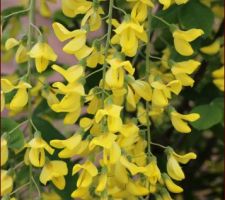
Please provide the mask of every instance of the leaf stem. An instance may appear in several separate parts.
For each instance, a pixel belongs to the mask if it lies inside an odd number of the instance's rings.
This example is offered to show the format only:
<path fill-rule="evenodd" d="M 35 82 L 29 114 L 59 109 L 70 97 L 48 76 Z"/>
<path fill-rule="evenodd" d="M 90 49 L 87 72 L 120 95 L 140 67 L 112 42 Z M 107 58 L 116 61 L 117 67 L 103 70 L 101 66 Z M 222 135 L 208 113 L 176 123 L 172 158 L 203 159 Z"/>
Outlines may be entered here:
<path fill-rule="evenodd" d="M 27 183 L 19 187 L 13 191 L 9 194 L 10 196 L 21 190 L 26 187 L 26 186 L 30 184 L 30 182 Z"/>
<path fill-rule="evenodd" d="M 10 131 L 7 133 L 10 134 L 12 133 L 19 128 L 21 126 L 27 122 L 29 121 L 27 120 L 24 121 L 19 124 L 14 128 Z"/>
<path fill-rule="evenodd" d="M 151 16 L 157 19 L 166 25 L 170 27 L 172 25 L 166 21 L 162 18 L 157 16 L 158 15 L 154 15 L 152 14 Z"/>
<path fill-rule="evenodd" d="M 30 10 L 30 6 L 29 8 L 15 12 L 10 14 L 6 16 L 3 16 L 3 20 L 5 20 L 15 15 L 27 12 Z"/>
<path fill-rule="evenodd" d="M 95 74 L 103 70 L 103 67 L 99 69 L 90 73 L 85 77 L 86 79 Z"/>
<path fill-rule="evenodd" d="M 151 142 L 152 145 L 160 147 L 164 149 L 168 148 L 167 147 L 160 144 Z"/>
<path fill-rule="evenodd" d="M 129 15 L 126 13 L 127 12 L 122 9 L 114 5 L 113 4 L 113 8 L 114 8 L 120 11 L 125 15 Z"/>

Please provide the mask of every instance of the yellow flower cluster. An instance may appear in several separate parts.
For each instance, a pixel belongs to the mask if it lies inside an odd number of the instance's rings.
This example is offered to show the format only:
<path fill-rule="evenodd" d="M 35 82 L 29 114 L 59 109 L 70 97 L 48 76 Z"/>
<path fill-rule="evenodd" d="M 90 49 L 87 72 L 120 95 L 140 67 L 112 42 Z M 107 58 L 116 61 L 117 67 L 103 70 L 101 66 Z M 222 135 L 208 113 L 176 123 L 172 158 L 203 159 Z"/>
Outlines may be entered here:
<path fill-rule="evenodd" d="M 34 73 L 43 73 L 48 69 L 60 75 L 63 80 L 54 82 L 50 85 L 45 85 L 45 76 L 40 76 L 35 81 L 30 78 L 32 68 L 28 69 L 28 73 L 17 81 L 12 81 L 6 77 L 1 79 L 1 112 L 6 107 L 11 111 L 17 113 L 29 107 L 36 106 L 35 100 L 44 98 L 52 111 L 65 114 L 63 122 L 68 125 L 77 124 L 76 129 L 73 134 L 64 139 L 52 139 L 47 142 L 35 126 L 30 118 L 28 122 L 36 131 L 26 142 L 24 146 L 24 163 L 35 169 L 40 169 L 39 181 L 45 186 L 51 181 L 57 189 L 62 190 L 66 187 L 66 176 L 77 176 L 76 187 L 71 195 L 72 198 L 87 200 L 97 199 L 106 200 L 113 199 L 117 200 L 128 199 L 135 200 L 141 197 L 151 195 L 158 199 L 172 199 L 170 193 L 182 193 L 184 189 L 177 185 L 177 181 L 182 181 L 186 177 L 180 164 L 186 164 L 192 159 L 196 159 L 196 154 L 192 152 L 180 155 L 172 148 L 155 143 L 151 139 L 151 124 L 162 125 L 158 121 L 167 119 L 178 133 L 191 133 L 191 128 L 188 122 L 194 122 L 200 118 L 199 113 L 179 113 L 173 102 L 185 87 L 193 87 L 195 82 L 193 76 L 201 64 L 190 43 L 204 34 L 203 30 L 195 28 L 184 30 L 174 25 L 170 26 L 171 34 L 176 52 L 180 54 L 182 60 L 176 61 L 172 56 L 171 48 L 167 47 L 163 50 L 158 63 L 151 59 L 152 50 L 150 37 L 151 33 L 149 22 L 152 16 L 152 9 L 158 4 L 150 0 L 127 0 L 126 2 L 129 6 L 129 12 L 115 6 L 113 0 L 109 0 L 109 10 L 105 19 L 101 18 L 105 13 L 101 4 L 101 0 L 61 0 L 63 14 L 71 18 L 81 17 L 80 26 L 73 31 L 59 22 L 52 23 L 52 28 L 59 41 L 66 42 L 62 49 L 65 53 L 74 55 L 78 62 L 72 66 L 66 67 L 62 64 L 49 62 L 56 62 L 58 57 L 50 45 L 41 37 L 28 48 L 25 44 L 26 39 L 18 40 L 10 37 L 5 44 L 5 50 L 16 49 L 16 63 L 28 63 L 32 67 L 32 60 L 36 69 Z M 9 170 L 1 169 L 1 195 L 9 195 L 13 189 L 13 177 Z M 224 92 L 224 66 L 212 73 L 215 85 Z M 107 18 L 108 32 L 100 38 L 95 38 L 91 43 L 88 39 L 88 33 L 98 31 L 102 26 L 102 21 Z M 7 163 L 9 153 L 7 139 L 2 135 L 1 140 L 1 167 Z M 153 145 L 163 148 L 166 158 L 164 169 L 158 166 L 157 157 L 152 150 Z M 218 53 L 220 48 L 220 43 L 217 39 L 211 44 L 200 49 L 201 53 L 211 55 Z M 92 75 L 99 72 L 103 72 L 100 81 L 88 91 L 85 84 Z M 158 3 L 163 5 L 163 10 L 167 9 L 173 4 L 181 5 L 187 3 L 189 0 L 159 0 Z M 50 17 L 50 11 L 47 5 L 47 0 L 41 0 L 40 12 L 46 17 Z M 57 194 L 43 192 L 42 199 L 61 199 Z M 64 159 L 72 159 L 79 156 L 79 162 L 76 162 L 71 170 Z M 121 11 L 124 15 L 120 21 L 112 17 L 114 9 Z M 143 56 L 142 48 L 145 48 L 145 62 L 136 63 L 136 57 Z M 5 103 L 7 94 L 13 94 L 9 103 Z M 144 71 L 144 75 L 139 74 L 139 71 Z M 83 117 L 82 113 L 88 114 Z"/>

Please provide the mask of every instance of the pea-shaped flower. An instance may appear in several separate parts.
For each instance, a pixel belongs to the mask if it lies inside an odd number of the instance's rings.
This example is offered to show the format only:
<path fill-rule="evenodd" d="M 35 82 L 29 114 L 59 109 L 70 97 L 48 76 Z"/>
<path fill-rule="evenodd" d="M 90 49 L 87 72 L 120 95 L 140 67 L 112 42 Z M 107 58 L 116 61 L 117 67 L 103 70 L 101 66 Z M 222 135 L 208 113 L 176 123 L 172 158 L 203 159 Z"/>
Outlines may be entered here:
<path fill-rule="evenodd" d="M 46 70 L 47 67 L 49 63 L 49 61 L 56 61 L 57 57 L 57 56 L 51 47 L 46 43 L 42 42 L 37 42 L 32 48 L 28 54 L 30 57 L 35 59 L 35 63 L 37 71 L 40 73 Z"/>
<path fill-rule="evenodd" d="M 3 196 L 8 194 L 12 192 L 13 186 L 13 180 L 12 176 L 11 176 L 7 173 L 9 172 L 5 170 L 1 170 L 1 195 Z"/>
<path fill-rule="evenodd" d="M 98 171 L 96 167 L 92 162 L 88 161 L 83 164 L 78 164 L 74 165 L 72 172 L 73 175 L 77 173 L 78 171 L 82 170 L 82 172 L 81 172 L 77 181 L 77 187 L 87 187 L 92 183 L 93 179 L 93 177 L 95 177 L 98 173 Z"/>
<path fill-rule="evenodd" d="M 45 163 L 45 150 L 50 154 L 52 155 L 54 153 L 54 149 L 51 148 L 47 143 L 47 142 L 42 139 L 41 136 L 37 135 L 35 135 L 35 136 L 27 145 L 27 147 L 29 147 L 29 149 L 27 149 L 25 156 L 25 163 L 27 164 L 30 162 L 33 166 L 38 167 L 43 167 Z"/>
<path fill-rule="evenodd" d="M 28 96 L 27 89 L 32 87 L 31 85 L 23 81 L 21 81 L 17 84 L 19 85 L 14 85 L 7 79 L 1 79 L 1 85 L 3 93 L 8 93 L 15 89 L 18 89 L 16 93 L 11 101 L 9 105 L 9 108 L 14 111 L 18 111 L 22 110 L 25 105 L 27 104 L 28 100 Z"/>
<path fill-rule="evenodd" d="M 195 28 L 186 31 L 183 31 L 178 29 L 173 32 L 174 43 L 176 51 L 180 54 L 184 56 L 191 56 L 194 52 L 190 44 L 190 42 L 194 41 L 196 39 L 200 36 L 204 34 L 204 31 L 200 29 L 193 29 Z"/>
<path fill-rule="evenodd" d="M 59 189 L 61 190 L 65 188 L 65 184 L 66 184 L 64 176 L 68 174 L 68 169 L 66 164 L 64 161 L 54 160 L 55 161 L 50 161 L 45 164 L 41 172 L 40 177 L 40 181 L 45 185 L 46 185 L 48 181 L 52 181 L 55 186 Z"/>
<path fill-rule="evenodd" d="M 8 158 L 8 149 L 7 140 L 3 137 L 1 137 L 1 166 L 2 166 L 7 162 Z"/>
<path fill-rule="evenodd" d="M 224 66 L 222 66 L 222 67 L 214 71 L 213 71 L 212 75 L 214 79 L 213 82 L 221 91 L 224 91 Z"/>
<path fill-rule="evenodd" d="M 184 164 L 188 163 L 191 159 L 196 159 L 196 154 L 194 153 L 193 152 L 182 155 L 180 155 L 174 152 L 172 148 L 167 148 L 165 152 L 166 152 L 167 156 L 167 172 L 170 177 L 175 180 L 183 180 L 185 177 L 184 173 L 180 165 L 178 164 L 180 163 Z"/>
<path fill-rule="evenodd" d="M 169 8 L 173 3 L 176 3 L 178 5 L 184 4 L 188 2 L 188 0 L 178 0 L 172 1 L 174 0 L 170 1 L 172 0 L 159 0 L 159 4 L 160 2 L 163 6 L 163 10 L 165 10 Z"/>
<path fill-rule="evenodd" d="M 191 132 L 191 128 L 188 126 L 187 122 L 184 121 L 184 120 L 188 121 L 193 122 L 199 119 L 200 117 L 201 116 L 197 113 L 185 114 L 181 114 L 175 111 L 172 111 L 171 114 L 171 121 L 174 127 L 178 132 L 185 133 L 189 133 Z"/>

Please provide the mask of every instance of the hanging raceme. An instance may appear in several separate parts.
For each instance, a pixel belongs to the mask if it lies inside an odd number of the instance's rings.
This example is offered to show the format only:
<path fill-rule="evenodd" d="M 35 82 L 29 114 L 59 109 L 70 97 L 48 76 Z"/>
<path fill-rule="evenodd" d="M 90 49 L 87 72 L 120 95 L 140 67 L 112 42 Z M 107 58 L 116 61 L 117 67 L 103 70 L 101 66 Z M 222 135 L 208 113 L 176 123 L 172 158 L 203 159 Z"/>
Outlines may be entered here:
<path fill-rule="evenodd" d="M 11 130 L 5 127 L 1 139 L 1 192 L 4 200 L 21 198 L 32 199 L 36 195 L 39 200 L 55 199 L 112 200 L 127 200 L 150 199 L 163 200 L 175 198 L 187 188 L 179 182 L 185 179 L 186 167 L 181 166 L 198 157 L 194 152 L 179 154 L 175 152 L 186 152 L 191 149 L 177 145 L 179 135 L 185 141 L 186 136 L 192 137 L 193 123 L 201 118 L 200 113 L 190 111 L 195 104 L 188 92 L 195 94 L 204 86 L 195 87 L 199 80 L 198 73 L 204 70 L 203 61 L 206 56 L 221 56 L 216 67 L 209 70 L 205 75 L 210 74 L 211 80 L 220 90 L 224 92 L 224 65 L 221 38 L 210 38 L 205 42 L 209 32 L 202 26 L 186 25 L 184 19 L 178 20 L 168 19 L 174 8 L 179 9 L 185 8 L 193 2 L 186 0 L 126 0 L 122 1 L 84 0 L 60 0 L 60 11 L 54 12 L 49 3 L 57 3 L 54 0 L 23 1 L 27 8 L 3 17 L 3 38 L 5 51 L 14 55 L 17 67 L 11 76 L 2 76 L 1 81 L 1 110 L 4 115 L 12 116 L 18 123 L 10 121 L 4 126 L 12 126 Z M 28 14 L 28 27 L 17 35 L 7 35 L 8 18 Z M 42 16 L 52 20 L 51 27 L 37 26 L 35 18 L 36 6 Z M 47 38 L 47 31 L 52 31 L 62 46 L 49 45 L 51 38 Z M 73 57 L 69 65 L 63 55 L 56 55 L 60 51 Z M 20 169 L 26 170 L 26 179 L 21 181 Z M 209 60 L 210 64 L 216 61 Z"/>

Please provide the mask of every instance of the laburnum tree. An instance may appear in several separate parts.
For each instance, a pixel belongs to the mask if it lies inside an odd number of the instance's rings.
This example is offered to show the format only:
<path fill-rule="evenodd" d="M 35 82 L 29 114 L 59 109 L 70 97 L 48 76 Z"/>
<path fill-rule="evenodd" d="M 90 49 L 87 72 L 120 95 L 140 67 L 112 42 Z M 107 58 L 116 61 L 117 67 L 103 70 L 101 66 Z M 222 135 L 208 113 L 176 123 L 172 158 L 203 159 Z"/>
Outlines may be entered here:
<path fill-rule="evenodd" d="M 27 0 L 18 2 L 18 6 L 8 8 L 2 11 L 1 22 L 1 50 L 3 63 L 14 59 L 17 67 L 12 74 L 1 74 L 1 195 L 4 200 L 26 199 L 61 200 L 79 199 L 88 200 L 141 200 L 202 199 L 222 199 L 223 192 L 221 178 L 223 134 L 224 48 L 223 28 L 224 22 L 223 1 L 204 0 L 59 0 L 60 10 L 54 11 L 50 8 L 57 0 Z M 72 66 L 66 65 L 49 43 L 48 32 L 53 32 L 58 40 L 64 44 L 61 51 L 74 57 Z M 52 27 L 37 26 L 36 12 L 51 21 Z M 57 75 L 55 80 L 50 79 L 51 75 Z M 27 19 L 27 23 L 23 23 L 22 18 Z"/>

